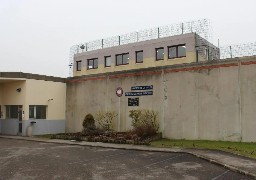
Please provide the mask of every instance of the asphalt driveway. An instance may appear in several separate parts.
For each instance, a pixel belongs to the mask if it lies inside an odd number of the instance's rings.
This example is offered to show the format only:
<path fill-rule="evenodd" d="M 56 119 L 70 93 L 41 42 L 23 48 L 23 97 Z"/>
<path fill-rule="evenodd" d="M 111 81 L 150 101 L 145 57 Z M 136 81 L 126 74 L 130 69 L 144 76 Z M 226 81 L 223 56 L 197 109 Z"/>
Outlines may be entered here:
<path fill-rule="evenodd" d="M 108 179 L 118 179 L 122 180 L 129 179 L 194 179 L 250 179 L 249 177 L 236 173 L 217 165 L 209 163 L 209 162 L 191 155 L 182 153 L 171 153 L 153 152 L 105 148 L 70 145 L 66 145 L 28 141 L 22 140 L 8 139 L 0 138 L 0 179 L 16 179 L 20 180 L 24 179 L 81 179 L 95 180 Z"/>

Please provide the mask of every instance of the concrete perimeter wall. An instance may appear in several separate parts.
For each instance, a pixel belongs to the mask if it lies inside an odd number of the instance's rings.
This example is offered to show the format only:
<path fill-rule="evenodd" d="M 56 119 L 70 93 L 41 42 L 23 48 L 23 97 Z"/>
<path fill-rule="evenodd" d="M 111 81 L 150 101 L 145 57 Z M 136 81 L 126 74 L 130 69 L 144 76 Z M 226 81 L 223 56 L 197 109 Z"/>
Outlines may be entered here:
<path fill-rule="evenodd" d="M 239 58 L 225 60 L 195 63 L 171 66 L 142 69 L 137 71 L 128 71 L 120 73 L 112 73 L 81 77 L 68 79 L 67 86 L 67 107 L 66 132 L 72 132 L 81 131 L 82 127 L 82 120 L 87 113 L 92 113 L 93 115 L 100 110 L 113 110 L 120 114 L 120 127 L 116 121 L 114 124 L 116 130 L 124 131 L 131 128 L 131 120 L 128 116 L 129 110 L 136 109 L 152 109 L 159 112 L 160 127 L 164 137 L 174 139 L 195 139 L 218 140 L 256 142 L 256 74 L 256 56 L 251 57 Z M 146 86 L 153 85 L 153 95 L 143 96 L 139 96 L 139 107 L 128 107 L 128 97 L 123 95 L 120 99 L 116 95 L 116 87 L 122 87 L 125 92 L 130 92 L 132 86 Z"/>

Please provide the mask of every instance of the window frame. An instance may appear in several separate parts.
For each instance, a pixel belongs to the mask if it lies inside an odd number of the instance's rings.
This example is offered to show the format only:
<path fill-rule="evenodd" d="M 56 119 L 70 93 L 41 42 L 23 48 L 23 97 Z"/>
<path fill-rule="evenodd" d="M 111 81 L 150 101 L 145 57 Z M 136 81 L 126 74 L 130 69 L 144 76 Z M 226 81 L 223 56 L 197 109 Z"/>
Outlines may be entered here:
<path fill-rule="evenodd" d="M 104 56 L 104 59 L 105 67 L 111 67 L 112 61 L 112 59 L 110 59 L 110 66 L 107 66 L 107 62 L 106 64 L 107 60 L 106 62 L 107 58 L 111 58 L 111 56 Z"/>
<path fill-rule="evenodd" d="M 18 119 L 19 117 L 19 105 L 6 105 L 5 108 L 5 119 Z M 15 116 L 15 117 L 13 116 L 14 114 Z M 13 108 L 15 109 L 12 109 Z M 17 112 L 14 112 L 15 111 Z"/>
<path fill-rule="evenodd" d="M 76 71 L 81 71 L 82 69 L 82 60 L 78 60 L 80 61 L 76 61 Z M 80 69 L 78 69 L 79 66 L 78 65 L 80 62 Z"/>
<path fill-rule="evenodd" d="M 155 57 L 156 61 L 164 60 L 164 47 L 158 47 L 160 48 L 155 48 Z M 156 52 L 160 49 L 163 49 L 163 58 L 159 59 L 157 57 L 157 53 L 159 52 Z"/>
<path fill-rule="evenodd" d="M 141 51 L 135 51 L 135 57 L 136 61 L 135 59 L 136 63 L 143 63 L 144 59 L 144 55 L 143 50 L 139 50 Z M 138 56 L 137 55 L 138 53 L 142 53 L 142 61 L 140 62 L 138 62 Z"/>
<path fill-rule="evenodd" d="M 130 55 L 129 57 L 129 52 L 127 53 L 117 54 L 115 55 L 116 59 L 115 57 L 116 62 L 116 66 L 127 65 L 129 64 L 130 57 L 129 59 Z M 122 64 L 117 64 L 117 56 L 122 56 Z M 128 63 L 123 64 L 125 63 L 123 63 L 124 61 L 123 57 L 126 55 L 128 55 Z"/>
<path fill-rule="evenodd" d="M 99 69 L 98 68 L 99 63 L 98 58 L 90 58 L 92 59 L 87 59 L 87 70 L 95 69 Z M 92 61 L 93 61 L 93 67 L 91 68 L 89 68 L 89 62 Z M 98 61 L 97 66 L 98 67 L 95 67 L 95 63 L 96 59 Z"/>
<path fill-rule="evenodd" d="M 181 58 L 186 57 L 186 44 L 180 44 L 178 45 L 168 46 L 168 59 L 170 59 Z M 179 47 L 182 47 L 180 46 L 185 46 L 185 56 L 179 56 L 179 49 L 178 51 Z M 176 57 L 170 57 L 170 48 L 174 48 L 175 46 L 176 50 Z"/>
<path fill-rule="evenodd" d="M 33 117 L 30 116 L 30 111 L 29 114 L 29 119 L 47 119 L 47 105 L 29 105 L 29 112 L 31 108 L 32 110 L 33 108 Z M 37 108 L 39 107 L 44 107 L 45 109 L 45 113 L 44 111 L 45 117 L 43 118 L 37 118 L 38 111 Z M 42 117 L 42 116 L 43 115 L 39 116 Z"/>

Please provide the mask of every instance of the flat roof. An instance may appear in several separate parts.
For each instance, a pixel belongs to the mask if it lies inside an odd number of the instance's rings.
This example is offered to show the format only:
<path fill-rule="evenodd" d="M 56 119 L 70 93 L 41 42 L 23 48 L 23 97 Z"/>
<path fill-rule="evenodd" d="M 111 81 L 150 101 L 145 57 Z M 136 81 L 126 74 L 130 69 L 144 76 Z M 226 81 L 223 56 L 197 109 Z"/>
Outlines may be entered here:
<path fill-rule="evenodd" d="M 60 82 L 64 83 L 66 82 L 66 78 L 57 77 L 44 75 L 35 74 L 19 72 L 0 72 L 0 81 L 5 82 L 15 80 L 19 81 L 20 80 L 32 79 L 37 80 L 51 81 L 56 82 Z"/>

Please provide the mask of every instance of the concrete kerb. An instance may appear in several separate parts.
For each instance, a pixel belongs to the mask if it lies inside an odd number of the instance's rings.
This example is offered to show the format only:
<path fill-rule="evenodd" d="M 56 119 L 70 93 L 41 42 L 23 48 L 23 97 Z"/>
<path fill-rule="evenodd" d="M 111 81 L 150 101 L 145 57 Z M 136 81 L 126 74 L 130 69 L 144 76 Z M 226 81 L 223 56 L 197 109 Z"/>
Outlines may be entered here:
<path fill-rule="evenodd" d="M 96 142 L 80 142 L 76 141 L 74 142 L 67 140 L 58 140 L 50 139 L 52 140 L 47 139 L 33 138 L 24 137 L 12 136 L 1 136 L 0 134 L 0 138 L 12 139 L 21 140 L 31 141 L 47 143 L 62 144 L 74 145 L 83 146 L 97 147 L 106 148 L 120 149 L 127 150 L 147 151 L 156 152 L 164 152 L 169 153 L 167 152 L 176 153 L 183 153 L 192 155 L 205 160 L 209 162 L 223 167 L 234 172 L 236 172 L 252 178 L 256 180 L 256 172 L 254 173 L 249 172 L 237 167 L 229 165 L 211 158 L 190 151 L 185 149 L 176 148 L 169 149 L 171 148 L 158 148 L 142 146 L 137 145 L 123 144 L 115 144 Z"/>
<path fill-rule="evenodd" d="M 191 154 L 192 155 L 205 160 L 209 162 L 223 167 L 232 171 L 237 172 L 244 175 L 248 176 L 254 179 L 256 179 L 256 174 L 252 173 L 249 172 L 233 166 L 226 164 L 223 163 L 214 159 L 201 155 L 198 154 L 194 152 L 190 152 L 185 150 L 183 150 L 183 153 Z"/>

